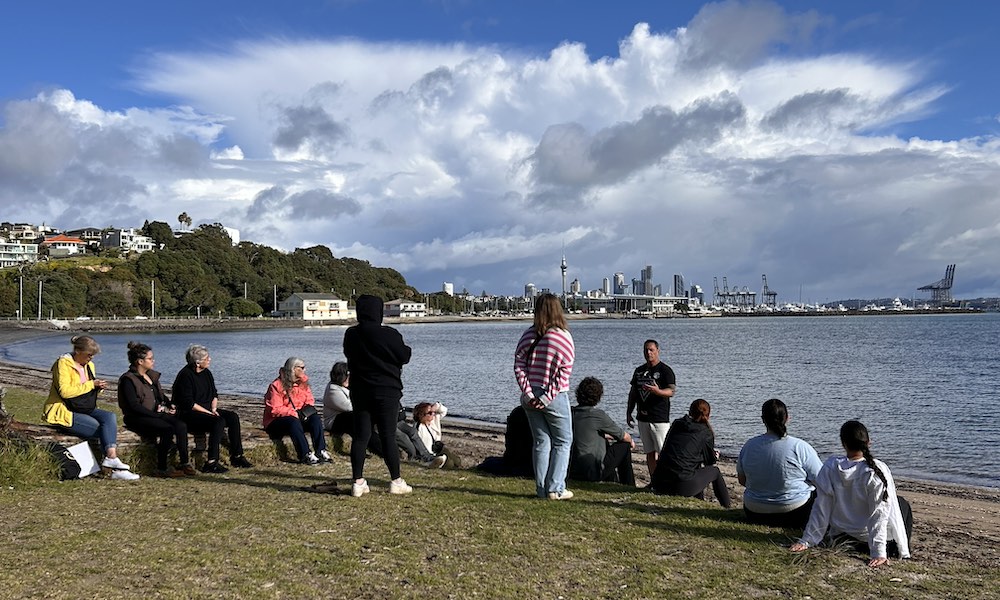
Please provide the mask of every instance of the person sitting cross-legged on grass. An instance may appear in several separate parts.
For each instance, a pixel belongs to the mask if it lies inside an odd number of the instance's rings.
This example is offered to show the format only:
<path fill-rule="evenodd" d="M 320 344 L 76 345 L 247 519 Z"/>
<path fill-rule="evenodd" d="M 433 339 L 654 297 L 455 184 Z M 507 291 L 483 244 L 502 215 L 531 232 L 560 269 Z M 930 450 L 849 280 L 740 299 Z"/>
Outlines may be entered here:
<path fill-rule="evenodd" d="M 577 406 L 572 407 L 573 439 L 570 466 L 570 478 L 582 481 L 595 481 L 616 482 L 634 487 L 635 483 L 631 452 L 635 445 L 631 437 L 602 410 L 596 407 L 603 395 L 603 386 L 600 380 L 594 377 L 585 377 L 576 388 Z"/>
<path fill-rule="evenodd" d="M 862 423 L 853 420 L 845 422 L 840 431 L 840 439 L 847 455 L 830 457 L 823 465 L 816 480 L 817 496 L 807 525 L 800 540 L 791 546 L 792 552 L 800 552 L 819 544 L 825 539 L 855 541 L 869 551 L 868 567 L 876 567 L 889 563 L 889 556 L 910 557 L 909 543 L 912 533 L 912 511 L 907 501 L 897 495 L 893 477 L 886 464 L 871 455 L 869 431 Z"/>

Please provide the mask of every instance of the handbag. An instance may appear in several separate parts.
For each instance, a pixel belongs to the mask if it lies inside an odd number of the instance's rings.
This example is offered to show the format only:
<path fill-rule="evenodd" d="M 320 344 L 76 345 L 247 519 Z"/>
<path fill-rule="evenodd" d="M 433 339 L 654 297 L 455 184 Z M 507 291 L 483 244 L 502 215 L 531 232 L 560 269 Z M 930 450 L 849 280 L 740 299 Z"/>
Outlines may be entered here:
<path fill-rule="evenodd" d="M 309 419 L 313 416 L 319 414 L 314 405 L 304 405 L 299 409 L 295 409 L 294 403 L 291 398 L 289 390 L 285 390 L 286 398 L 297 414 L 304 428 Z"/>
<path fill-rule="evenodd" d="M 63 401 L 69 410 L 75 413 L 90 414 L 96 409 L 99 390 L 95 387 L 87 393 L 71 398 L 63 398 Z M 88 377 L 88 381 L 96 379 L 89 363 L 86 368 Z"/>

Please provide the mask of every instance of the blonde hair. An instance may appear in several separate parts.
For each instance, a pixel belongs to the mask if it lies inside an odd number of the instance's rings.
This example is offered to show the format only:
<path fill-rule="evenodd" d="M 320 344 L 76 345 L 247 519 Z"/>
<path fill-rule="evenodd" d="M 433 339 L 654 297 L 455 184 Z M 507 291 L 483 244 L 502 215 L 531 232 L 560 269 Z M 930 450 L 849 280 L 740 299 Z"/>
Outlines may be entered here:
<path fill-rule="evenodd" d="M 70 341 L 73 347 L 73 352 L 86 353 L 94 355 L 99 354 L 101 351 L 100 346 L 93 337 L 86 335 L 73 336 Z"/>
<path fill-rule="evenodd" d="M 563 309 L 558 299 L 554 294 L 546 293 L 539 296 L 535 304 L 533 327 L 539 336 L 544 335 L 546 331 L 556 328 L 568 330 L 568 325 L 564 315 Z"/>

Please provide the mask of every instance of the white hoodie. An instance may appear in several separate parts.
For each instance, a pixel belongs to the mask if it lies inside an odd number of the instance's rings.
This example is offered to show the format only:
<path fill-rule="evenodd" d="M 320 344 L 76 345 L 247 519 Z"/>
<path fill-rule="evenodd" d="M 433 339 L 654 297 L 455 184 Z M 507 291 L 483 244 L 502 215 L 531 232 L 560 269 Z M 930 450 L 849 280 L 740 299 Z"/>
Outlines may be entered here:
<path fill-rule="evenodd" d="M 832 536 L 846 534 L 859 540 L 868 541 L 871 558 L 885 558 L 887 540 L 894 540 L 902 558 L 910 558 L 908 542 L 900 510 L 894 481 L 888 467 L 876 458 L 876 464 L 886 478 L 887 487 L 864 460 L 851 460 L 844 456 L 836 456 L 826 460 L 816 480 L 817 497 L 811 512 L 809 521 L 799 541 L 811 547 L 820 543 L 828 533 Z M 882 502 L 883 491 L 888 487 L 888 499 Z"/>

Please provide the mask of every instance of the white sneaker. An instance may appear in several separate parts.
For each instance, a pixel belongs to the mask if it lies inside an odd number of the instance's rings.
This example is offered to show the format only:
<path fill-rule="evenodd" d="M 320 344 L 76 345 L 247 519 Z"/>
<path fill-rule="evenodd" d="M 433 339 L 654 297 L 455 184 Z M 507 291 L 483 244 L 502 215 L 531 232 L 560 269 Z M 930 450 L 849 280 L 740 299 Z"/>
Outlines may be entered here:
<path fill-rule="evenodd" d="M 332 462 L 332 457 L 328 451 L 324 449 L 319 452 L 318 456 L 321 461 L 326 462 Z"/>
<path fill-rule="evenodd" d="M 401 477 L 397 479 L 390 482 L 389 491 L 390 494 L 399 494 L 399 495 L 411 493 L 413 490 L 411 486 L 409 486 Z"/>
<path fill-rule="evenodd" d="M 113 480 L 121 480 L 132 481 L 140 479 L 140 475 L 134 473 L 128 470 L 124 469 L 116 469 L 112 473 L 110 477 Z"/>
<path fill-rule="evenodd" d="M 434 458 L 428 462 L 428 466 L 432 468 L 442 468 L 447 461 L 447 457 L 443 455 L 439 455 Z"/>
<path fill-rule="evenodd" d="M 575 495 L 570 490 L 565 489 L 560 492 L 550 492 L 547 497 L 551 500 L 566 500 L 570 499 Z"/>
<path fill-rule="evenodd" d="M 320 460 L 313 452 L 309 452 L 305 458 L 303 459 L 302 463 L 308 465 L 314 465 L 319 464 Z"/>
<path fill-rule="evenodd" d="M 129 470 L 130 466 L 122 461 L 118 457 L 113 458 L 105 457 L 101 464 L 102 467 L 107 468 L 119 470 Z"/>
<path fill-rule="evenodd" d="M 370 492 L 370 489 L 366 481 L 367 480 L 361 480 L 361 484 L 356 481 L 352 484 L 352 488 L 351 495 L 354 497 L 359 497 Z"/>

